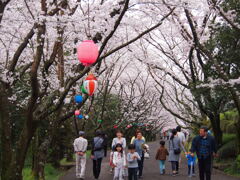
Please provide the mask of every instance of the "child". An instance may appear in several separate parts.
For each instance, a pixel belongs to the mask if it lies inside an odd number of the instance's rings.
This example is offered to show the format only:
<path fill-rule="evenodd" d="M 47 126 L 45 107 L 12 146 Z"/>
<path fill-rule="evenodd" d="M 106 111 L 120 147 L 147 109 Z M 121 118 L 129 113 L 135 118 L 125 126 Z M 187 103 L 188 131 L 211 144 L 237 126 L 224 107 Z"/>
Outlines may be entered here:
<path fill-rule="evenodd" d="M 141 158 L 137 152 L 135 152 L 135 145 L 131 144 L 128 147 L 129 153 L 127 154 L 128 168 L 128 180 L 136 180 L 138 179 L 137 175 L 138 169 L 138 160 L 141 160 Z"/>
<path fill-rule="evenodd" d="M 195 176 L 195 170 L 194 165 L 195 167 L 196 156 L 192 156 L 190 152 L 188 152 L 186 156 L 186 157 L 188 160 L 188 176 L 190 177 Z"/>
<path fill-rule="evenodd" d="M 126 159 L 125 154 L 123 150 L 122 144 L 116 144 L 115 148 L 115 152 L 113 154 L 113 166 L 115 167 L 114 170 L 114 180 L 123 180 L 123 175 L 124 169 L 126 166 Z"/>
<path fill-rule="evenodd" d="M 112 151 L 110 153 L 110 174 L 112 174 L 114 170 L 113 158 L 114 150 L 115 152 L 115 147 L 116 146 L 112 147 Z"/>
<path fill-rule="evenodd" d="M 160 147 L 157 152 L 156 155 L 156 160 L 159 160 L 160 173 L 161 175 L 165 174 L 165 161 L 168 154 L 169 156 L 169 153 L 167 149 L 165 147 L 165 141 L 160 141 Z"/>

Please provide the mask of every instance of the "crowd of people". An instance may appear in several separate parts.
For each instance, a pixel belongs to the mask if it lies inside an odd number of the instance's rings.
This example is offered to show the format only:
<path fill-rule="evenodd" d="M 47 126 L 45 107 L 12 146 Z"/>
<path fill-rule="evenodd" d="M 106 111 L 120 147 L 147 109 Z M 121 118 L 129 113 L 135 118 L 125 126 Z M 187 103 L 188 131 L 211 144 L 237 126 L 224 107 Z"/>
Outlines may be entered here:
<path fill-rule="evenodd" d="M 205 127 L 201 127 L 198 135 L 193 139 L 191 148 L 188 152 L 184 146 L 186 142 L 186 134 L 182 133 L 180 125 L 177 128 L 172 130 L 169 137 L 165 136 L 161 139 L 159 148 L 156 153 L 155 157 L 159 162 L 160 175 L 164 175 L 166 171 L 165 168 L 165 163 L 168 155 L 168 160 L 171 164 L 172 176 L 177 176 L 179 173 L 179 167 L 181 163 L 181 152 L 184 152 L 188 163 L 188 176 L 190 177 L 195 176 L 195 164 L 198 159 L 200 180 L 211 180 L 212 157 L 216 155 L 216 146 L 214 138 L 208 133 L 208 129 Z M 119 129 L 116 133 L 116 137 L 112 140 L 110 158 L 109 157 L 110 171 L 113 175 L 113 180 L 123 180 L 126 176 L 130 180 L 137 180 L 142 178 L 144 166 L 144 159 L 148 157 L 149 146 L 146 143 L 141 131 L 137 129 L 135 136 L 133 136 L 130 143 L 127 148 L 127 142 L 122 133 Z M 100 177 L 102 158 L 107 156 L 107 141 L 104 134 L 98 130 L 93 140 L 91 148 L 91 158 L 93 162 L 93 174 L 96 180 Z M 84 131 L 79 131 L 79 138 L 75 139 L 74 144 L 74 150 L 76 154 L 76 177 L 79 179 L 84 179 L 86 166 L 86 154 L 88 142 L 84 137 Z"/>

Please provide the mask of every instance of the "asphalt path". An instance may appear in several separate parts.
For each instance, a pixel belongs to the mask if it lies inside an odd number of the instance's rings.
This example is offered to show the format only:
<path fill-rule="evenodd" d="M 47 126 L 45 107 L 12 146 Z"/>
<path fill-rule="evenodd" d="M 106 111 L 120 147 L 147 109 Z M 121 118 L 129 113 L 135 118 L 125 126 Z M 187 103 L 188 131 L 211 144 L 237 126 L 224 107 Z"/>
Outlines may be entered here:
<path fill-rule="evenodd" d="M 191 179 L 198 180 L 198 169 L 196 164 L 196 172 L 197 176 L 195 177 L 189 178 L 187 175 L 187 161 L 185 157 L 183 155 L 180 165 L 179 175 L 174 177 L 171 174 L 171 166 L 170 162 L 166 161 L 166 174 L 164 175 L 160 175 L 158 163 L 155 159 L 155 154 L 159 146 L 159 142 L 151 142 L 153 143 L 149 143 L 150 149 L 150 159 L 146 159 L 144 163 L 143 178 L 145 180 L 187 180 Z M 101 174 L 98 180 L 112 180 L 113 176 L 110 172 L 109 161 L 109 157 L 103 159 Z M 226 175 L 220 171 L 214 170 L 213 169 L 212 180 L 239 180 L 240 178 L 233 177 Z M 87 159 L 86 175 L 85 180 L 94 180 L 92 169 L 92 163 L 91 159 Z M 75 176 L 75 167 L 69 170 L 65 175 L 60 178 L 60 180 L 77 180 Z"/>

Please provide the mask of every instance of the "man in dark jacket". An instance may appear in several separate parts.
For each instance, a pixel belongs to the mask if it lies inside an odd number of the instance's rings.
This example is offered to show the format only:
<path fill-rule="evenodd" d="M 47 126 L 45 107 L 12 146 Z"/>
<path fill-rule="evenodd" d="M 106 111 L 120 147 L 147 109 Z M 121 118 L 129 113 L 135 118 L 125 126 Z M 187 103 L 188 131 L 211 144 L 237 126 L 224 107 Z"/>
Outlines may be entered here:
<path fill-rule="evenodd" d="M 200 180 L 204 180 L 206 176 L 206 180 L 210 180 L 211 179 L 211 175 L 212 163 L 213 156 L 215 157 L 217 152 L 216 145 L 214 137 L 208 134 L 208 128 L 206 127 L 201 127 L 199 133 L 200 134 L 193 139 L 192 144 L 191 151 L 193 157 L 195 152 L 196 152 L 198 158 L 199 168 L 199 172 Z"/>

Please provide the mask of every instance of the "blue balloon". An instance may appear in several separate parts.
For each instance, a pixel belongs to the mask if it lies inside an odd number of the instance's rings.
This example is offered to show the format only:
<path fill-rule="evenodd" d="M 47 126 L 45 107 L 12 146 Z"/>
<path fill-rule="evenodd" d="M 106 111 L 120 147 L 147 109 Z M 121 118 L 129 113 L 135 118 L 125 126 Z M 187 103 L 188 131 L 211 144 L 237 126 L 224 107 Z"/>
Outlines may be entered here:
<path fill-rule="evenodd" d="M 79 120 L 80 119 L 83 119 L 85 117 L 82 115 L 78 115 Z"/>
<path fill-rule="evenodd" d="M 78 103 L 82 103 L 83 101 L 83 97 L 80 95 L 76 95 L 75 98 L 75 102 Z"/>

